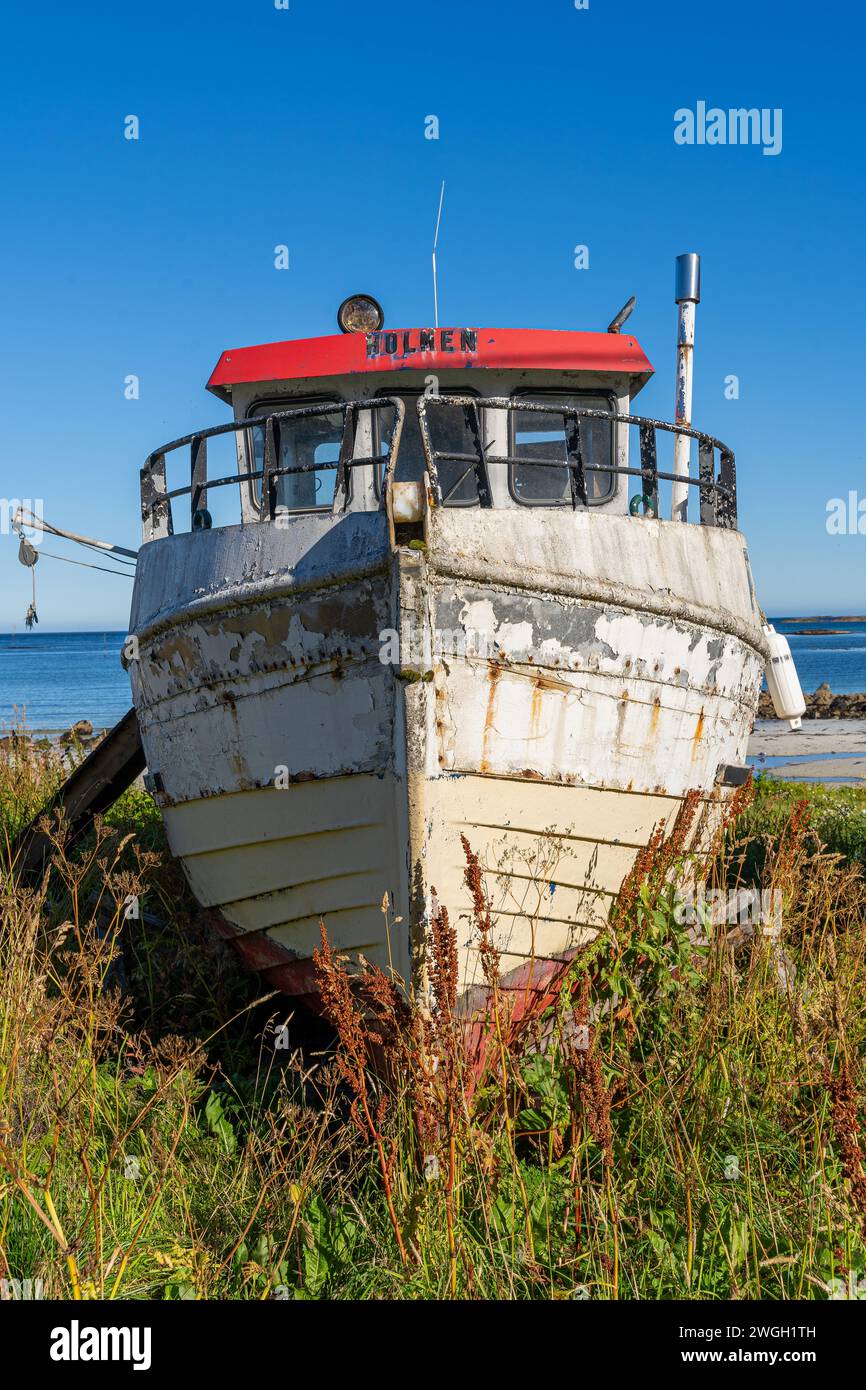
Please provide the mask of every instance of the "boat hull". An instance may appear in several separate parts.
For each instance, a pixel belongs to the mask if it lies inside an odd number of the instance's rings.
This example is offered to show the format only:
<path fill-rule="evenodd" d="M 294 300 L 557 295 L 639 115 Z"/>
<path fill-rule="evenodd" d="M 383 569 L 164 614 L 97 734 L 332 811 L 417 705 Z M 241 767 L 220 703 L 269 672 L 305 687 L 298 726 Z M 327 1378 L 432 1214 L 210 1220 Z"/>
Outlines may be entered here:
<path fill-rule="evenodd" d="M 516 977 L 563 959 L 597 931 L 636 855 L 660 825 L 670 826 L 689 791 L 715 805 L 724 795 L 719 770 L 743 762 L 762 677 L 762 637 L 743 538 L 733 531 L 586 512 L 456 509 L 431 512 L 424 548 L 393 547 L 383 513 L 307 517 L 152 541 L 140 554 L 132 623 L 139 650 L 130 670 L 142 737 L 170 841 L 199 900 L 234 937 L 245 958 L 288 992 L 315 995 L 311 958 L 324 919 L 332 942 L 354 961 L 362 958 L 423 986 L 427 919 L 434 890 L 457 926 L 461 990 L 467 999 L 482 979 L 465 870 L 464 840 L 480 858 L 504 972 Z"/>

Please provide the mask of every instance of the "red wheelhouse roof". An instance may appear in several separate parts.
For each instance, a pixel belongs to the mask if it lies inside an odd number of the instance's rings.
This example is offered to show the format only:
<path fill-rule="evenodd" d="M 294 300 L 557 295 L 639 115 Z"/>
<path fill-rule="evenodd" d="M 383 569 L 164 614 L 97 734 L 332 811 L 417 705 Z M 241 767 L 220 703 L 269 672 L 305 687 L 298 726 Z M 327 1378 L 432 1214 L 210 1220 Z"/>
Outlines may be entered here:
<path fill-rule="evenodd" d="M 227 350 L 220 357 L 207 385 L 209 390 L 226 400 L 234 384 L 310 379 L 317 377 L 418 370 L 426 373 L 451 369 L 530 369 L 626 374 L 632 378 L 631 395 L 637 394 L 654 370 L 634 337 L 626 334 L 567 331 L 471 328 L 383 329 L 371 334 L 349 333 Z"/>

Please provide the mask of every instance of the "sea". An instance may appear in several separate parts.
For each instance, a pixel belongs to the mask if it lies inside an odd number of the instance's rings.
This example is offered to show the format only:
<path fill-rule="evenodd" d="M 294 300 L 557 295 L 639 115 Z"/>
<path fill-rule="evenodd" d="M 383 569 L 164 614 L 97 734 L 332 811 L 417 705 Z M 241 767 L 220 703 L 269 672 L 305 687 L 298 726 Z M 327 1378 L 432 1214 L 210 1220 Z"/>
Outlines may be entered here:
<path fill-rule="evenodd" d="M 35 631 L 0 634 L 0 735 L 23 723 L 35 734 L 55 734 L 86 718 L 97 730 L 111 728 L 131 706 L 130 681 L 119 660 L 126 633 L 114 631 L 48 633 Z M 777 630 L 788 637 L 803 689 L 810 693 L 825 681 L 835 693 L 866 692 L 866 619 L 807 617 L 771 619 Z"/>
<path fill-rule="evenodd" d="M 33 734 L 53 734 L 65 730 L 78 720 L 88 719 L 97 731 L 112 727 L 132 706 L 129 677 L 119 661 L 125 632 L 26 632 L 0 633 L 0 733 L 5 733 L 22 724 Z"/>

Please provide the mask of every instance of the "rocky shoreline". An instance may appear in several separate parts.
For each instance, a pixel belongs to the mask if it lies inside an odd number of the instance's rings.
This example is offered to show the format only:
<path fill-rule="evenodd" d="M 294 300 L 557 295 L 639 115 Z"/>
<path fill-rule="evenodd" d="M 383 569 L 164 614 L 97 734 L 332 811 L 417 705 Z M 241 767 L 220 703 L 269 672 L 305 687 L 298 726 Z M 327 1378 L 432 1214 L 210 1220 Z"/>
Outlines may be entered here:
<path fill-rule="evenodd" d="M 822 683 L 813 694 L 805 694 L 806 710 L 805 719 L 866 719 L 866 692 L 846 694 L 834 694 L 827 683 Z M 762 691 L 759 702 L 758 719 L 772 719 L 776 718 L 771 699 L 767 691 Z"/>
<path fill-rule="evenodd" d="M 77 721 L 64 731 L 40 732 L 31 732 L 25 729 L 15 729 L 0 737 L 0 749 L 16 750 L 20 748 L 30 747 L 43 749 L 58 747 L 64 750 L 83 750 L 89 752 L 110 730 L 106 728 L 95 729 L 90 720 L 84 719 Z"/>

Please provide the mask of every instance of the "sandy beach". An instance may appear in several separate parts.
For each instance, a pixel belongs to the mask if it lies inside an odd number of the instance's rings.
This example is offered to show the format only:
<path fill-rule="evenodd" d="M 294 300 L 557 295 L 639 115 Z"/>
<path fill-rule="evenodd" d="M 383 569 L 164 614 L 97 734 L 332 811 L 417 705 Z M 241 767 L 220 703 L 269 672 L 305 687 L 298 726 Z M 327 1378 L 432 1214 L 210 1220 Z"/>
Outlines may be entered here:
<path fill-rule="evenodd" d="M 748 756 L 753 765 L 768 776 L 788 780 L 818 781 L 846 785 L 864 785 L 866 781 L 866 719 L 811 719 L 798 731 L 791 731 L 786 723 L 775 720 L 757 720 L 749 743 Z"/>

